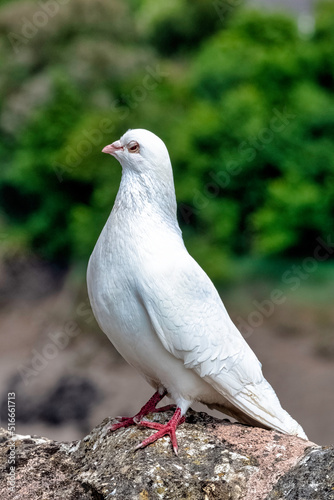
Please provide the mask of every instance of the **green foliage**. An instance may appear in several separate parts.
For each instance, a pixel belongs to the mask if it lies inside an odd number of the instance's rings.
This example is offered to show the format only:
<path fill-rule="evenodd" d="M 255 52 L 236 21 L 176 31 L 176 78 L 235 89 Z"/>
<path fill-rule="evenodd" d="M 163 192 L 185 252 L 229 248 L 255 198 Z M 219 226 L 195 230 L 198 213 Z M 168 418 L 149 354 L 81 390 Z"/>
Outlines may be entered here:
<path fill-rule="evenodd" d="M 130 125 L 124 118 L 117 126 L 117 106 L 125 81 L 136 80 L 143 64 L 155 63 L 150 54 L 136 44 L 137 36 L 133 19 L 122 2 L 97 1 L 93 4 L 88 1 L 71 0 L 68 4 L 53 3 L 58 10 L 49 17 L 45 26 L 38 28 L 36 13 L 44 11 L 33 2 L 13 2 L 3 7 L 0 28 L 6 42 L 0 45 L 0 58 L 5 66 L 0 79 L 1 101 L 2 167 L 0 179 L 0 195 L 2 210 L 1 224 L 6 243 L 4 251 L 31 249 L 44 258 L 66 264 L 74 257 L 87 257 L 110 208 L 111 201 L 117 190 L 117 175 L 108 178 L 107 172 L 112 169 L 100 153 L 103 146 Z M 104 193 L 103 203 L 101 193 L 109 185 L 109 201 Z M 118 23 L 110 24 L 109 19 L 118 18 Z M 25 16 L 16 16 L 21 8 Z"/>
<path fill-rule="evenodd" d="M 0 59 L 3 69 L 0 78 L 0 153 L 1 157 L 0 190 L 2 240 L 4 249 L 32 250 L 47 259 L 67 264 L 74 259 L 87 259 L 111 208 L 119 185 L 120 169 L 116 161 L 100 153 L 103 146 L 118 138 L 128 128 L 146 127 L 163 138 L 169 148 L 174 168 L 180 222 L 188 248 L 215 280 L 228 276 L 234 256 L 312 256 L 318 235 L 324 238 L 333 233 L 334 199 L 334 60 L 332 54 L 334 35 L 334 5 L 328 1 L 317 4 L 315 31 L 307 36 L 299 31 L 295 20 L 287 16 L 234 7 L 221 15 L 218 3 L 186 0 L 159 5 L 151 0 L 122 2 L 118 0 L 70 0 L 53 16 L 29 38 L 24 38 L 23 17 L 33 24 L 39 3 L 17 1 L 0 4 Z"/>
<path fill-rule="evenodd" d="M 193 52 L 203 40 L 209 37 L 216 31 L 220 29 L 222 24 L 222 16 L 218 15 L 220 10 L 222 10 L 226 19 L 230 18 L 231 6 L 223 9 L 220 4 L 225 2 L 216 1 L 212 3 L 205 0 L 172 0 L 163 3 L 152 0 L 144 0 L 139 11 L 139 18 L 143 33 L 151 45 L 163 55 L 172 57 L 176 55 L 186 55 Z"/>
<path fill-rule="evenodd" d="M 188 163 L 179 165 L 178 170 L 194 172 L 197 181 L 184 186 L 179 196 L 187 208 L 185 220 L 193 225 L 194 232 L 203 231 L 227 254 L 302 256 L 313 255 L 317 237 L 333 234 L 334 116 L 333 87 L 327 85 L 333 75 L 326 63 L 326 78 L 324 78 L 325 67 L 319 61 L 325 60 L 334 26 L 326 24 L 329 34 L 325 35 L 321 19 L 333 19 L 334 7 L 327 3 L 319 7 L 318 22 L 313 37 L 306 39 L 300 35 L 294 21 L 281 15 L 271 15 L 249 11 L 240 12 L 230 23 L 228 29 L 218 33 L 209 39 L 195 57 L 189 75 L 192 104 L 184 120 L 175 132 L 189 151 Z M 323 33 L 320 41 L 317 29 Z M 211 260 L 209 252 L 205 264 Z M 218 218 L 221 228 L 216 228 Z M 325 8 L 327 16 L 322 15 Z"/>

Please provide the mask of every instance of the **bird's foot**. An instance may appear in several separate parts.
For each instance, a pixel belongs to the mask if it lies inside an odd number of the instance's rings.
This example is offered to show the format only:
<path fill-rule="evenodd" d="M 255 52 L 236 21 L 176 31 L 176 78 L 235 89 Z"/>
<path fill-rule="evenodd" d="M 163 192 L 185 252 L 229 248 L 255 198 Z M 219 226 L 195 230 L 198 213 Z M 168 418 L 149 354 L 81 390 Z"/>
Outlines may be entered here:
<path fill-rule="evenodd" d="M 155 412 L 159 412 L 166 411 L 170 409 L 175 408 L 175 405 L 168 405 L 160 408 L 156 408 L 156 406 L 167 393 L 167 391 L 165 391 L 161 394 L 157 391 L 135 416 L 131 417 L 117 417 L 118 422 L 112 425 L 109 430 L 114 431 L 120 428 L 126 428 L 130 426 L 135 425 L 140 423 L 143 417 L 150 413 Z"/>
<path fill-rule="evenodd" d="M 118 422 L 111 425 L 109 429 L 110 431 L 114 431 L 120 428 L 126 428 L 132 425 L 134 425 L 136 424 L 135 420 L 134 420 L 136 416 L 132 417 L 117 417 Z"/>
<path fill-rule="evenodd" d="M 181 416 L 181 409 L 177 408 L 173 416 L 170 421 L 165 424 L 155 423 L 156 422 L 141 421 L 139 425 L 153 429 L 158 431 L 147 438 L 134 449 L 143 448 L 159 439 L 167 434 L 169 435 L 172 443 L 173 449 L 176 455 L 178 455 L 178 445 L 176 435 L 176 431 L 177 427 L 185 421 L 185 417 Z"/>

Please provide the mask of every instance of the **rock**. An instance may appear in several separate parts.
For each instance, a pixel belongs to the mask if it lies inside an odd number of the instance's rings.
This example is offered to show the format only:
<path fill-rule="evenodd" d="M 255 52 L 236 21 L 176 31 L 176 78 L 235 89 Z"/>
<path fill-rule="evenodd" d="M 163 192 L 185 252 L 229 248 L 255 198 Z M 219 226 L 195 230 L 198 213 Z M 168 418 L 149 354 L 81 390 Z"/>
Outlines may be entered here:
<path fill-rule="evenodd" d="M 114 420 L 107 418 L 80 441 L 61 443 L 38 437 L 13 435 L 2 429 L 0 433 L 0 499 L 5 500 L 46 500 L 50 499 L 73 500 L 135 499 L 142 500 L 160 499 L 247 500 L 309 500 L 334 500 L 334 447 L 322 448 L 313 443 L 272 431 L 232 423 L 189 410 L 186 422 L 178 428 L 179 456 L 174 455 L 168 437 L 164 438 L 144 449 L 134 451 L 134 447 L 153 431 L 136 426 L 110 433 L 108 429 Z M 172 416 L 170 412 L 150 416 L 156 421 L 164 421 Z M 13 454 L 14 442 L 16 463 L 14 468 L 8 463 Z M 10 490 L 15 478 L 15 491 Z"/>
<path fill-rule="evenodd" d="M 266 500 L 277 500 L 286 499 L 290 500 L 313 499 L 317 499 L 330 500 L 334 499 L 334 447 L 311 449 L 301 461 L 278 481 Z"/>

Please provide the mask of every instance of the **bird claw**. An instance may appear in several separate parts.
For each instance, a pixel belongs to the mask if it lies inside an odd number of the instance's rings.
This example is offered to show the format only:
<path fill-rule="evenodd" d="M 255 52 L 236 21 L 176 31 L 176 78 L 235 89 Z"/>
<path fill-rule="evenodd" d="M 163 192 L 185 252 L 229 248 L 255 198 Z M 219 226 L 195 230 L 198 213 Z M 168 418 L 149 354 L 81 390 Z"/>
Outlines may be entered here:
<path fill-rule="evenodd" d="M 157 405 L 166 394 L 167 390 L 160 394 L 158 390 L 150 399 L 141 409 L 134 417 L 121 417 L 123 416 L 116 417 L 117 423 L 112 424 L 109 430 L 113 432 L 114 431 L 121 428 L 126 428 L 130 426 L 139 424 L 143 417 L 150 413 L 155 412 L 168 411 L 166 410 L 170 409 L 176 406 L 172 405 L 168 405 L 161 408 L 156 408 L 156 403 Z"/>
<path fill-rule="evenodd" d="M 139 412 L 138 414 L 133 417 L 125 417 L 119 416 L 114 418 L 118 421 L 117 422 L 111 425 L 109 429 L 109 430 L 113 432 L 114 431 L 121 428 L 126 428 L 133 425 L 140 425 L 144 416 L 147 416 Z M 159 412 L 167 411 L 173 409 L 175 409 L 175 405 L 168 405 L 163 407 L 154 409 L 154 413 Z"/>
<path fill-rule="evenodd" d="M 181 411 L 178 407 L 170 421 L 165 424 L 155 423 L 157 422 L 141 421 L 139 424 L 140 426 L 150 428 L 158 431 L 147 438 L 134 448 L 137 450 L 146 446 L 156 441 L 162 437 L 168 434 L 170 437 L 174 452 L 177 457 L 178 453 L 178 446 L 176 434 L 176 430 L 178 426 L 185 421 L 185 417 L 181 417 Z"/>
<path fill-rule="evenodd" d="M 112 432 L 120 428 L 126 428 L 132 425 L 135 425 L 136 423 L 132 417 L 121 417 L 121 418 L 118 422 L 111 425 L 109 429 Z"/>

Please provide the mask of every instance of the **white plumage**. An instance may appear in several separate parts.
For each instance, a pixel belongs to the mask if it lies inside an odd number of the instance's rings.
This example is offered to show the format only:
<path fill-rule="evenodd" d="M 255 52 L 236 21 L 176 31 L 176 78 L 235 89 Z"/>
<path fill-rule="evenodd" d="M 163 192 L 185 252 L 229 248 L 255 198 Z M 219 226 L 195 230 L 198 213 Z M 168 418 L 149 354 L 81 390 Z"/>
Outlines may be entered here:
<path fill-rule="evenodd" d="M 281 406 L 275 392 L 263 376 L 259 361 L 231 320 L 212 282 L 186 250 L 176 216 L 176 203 L 172 169 L 167 149 L 162 141 L 150 131 L 139 129 L 126 132 L 121 139 L 102 150 L 116 157 L 122 165 L 122 179 L 113 209 L 94 249 L 88 265 L 87 278 L 89 296 L 95 316 L 100 326 L 123 357 L 138 370 L 160 394 L 160 400 L 166 391 L 176 403 L 182 417 L 194 401 L 199 401 L 234 417 L 240 422 L 267 427 L 307 439 L 302 428 Z"/>

